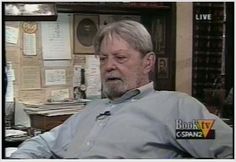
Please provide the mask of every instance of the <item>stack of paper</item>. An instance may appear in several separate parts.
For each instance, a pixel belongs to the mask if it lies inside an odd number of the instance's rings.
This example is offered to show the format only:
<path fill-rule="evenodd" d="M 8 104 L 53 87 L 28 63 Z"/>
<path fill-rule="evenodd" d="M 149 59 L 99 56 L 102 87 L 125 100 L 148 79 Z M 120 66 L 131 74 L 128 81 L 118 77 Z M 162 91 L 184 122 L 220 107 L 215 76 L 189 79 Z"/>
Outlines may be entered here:
<path fill-rule="evenodd" d="M 28 106 L 23 109 L 29 114 L 33 114 L 49 116 L 65 115 L 70 114 L 74 114 L 84 109 L 85 105 L 80 103 L 51 103 L 49 104 L 41 105 L 35 106 L 37 105 L 26 105 Z"/>
<path fill-rule="evenodd" d="M 26 136 L 27 134 L 27 132 L 19 130 L 9 129 L 7 129 L 5 133 L 5 136 L 8 137 L 17 137 Z"/>
<path fill-rule="evenodd" d="M 15 152 L 17 149 L 17 147 L 7 147 L 5 151 L 6 151 L 6 154 L 5 154 L 8 159 L 14 151 Z"/>

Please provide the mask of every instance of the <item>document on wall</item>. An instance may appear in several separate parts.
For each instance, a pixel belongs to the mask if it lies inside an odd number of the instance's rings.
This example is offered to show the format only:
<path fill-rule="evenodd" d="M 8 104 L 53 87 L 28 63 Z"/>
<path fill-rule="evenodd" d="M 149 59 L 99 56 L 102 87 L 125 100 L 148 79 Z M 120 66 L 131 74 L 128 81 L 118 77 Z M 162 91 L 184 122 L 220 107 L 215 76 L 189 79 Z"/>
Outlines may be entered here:
<path fill-rule="evenodd" d="M 36 90 L 21 90 L 19 91 L 19 95 L 18 100 L 25 103 L 30 104 L 41 104 L 45 102 L 45 90 L 43 89 L 38 89 Z"/>
<path fill-rule="evenodd" d="M 74 55 L 73 60 L 74 65 L 80 65 L 84 67 L 86 64 L 86 55 Z"/>
<path fill-rule="evenodd" d="M 7 77 L 8 81 L 15 81 L 15 74 L 12 63 L 11 62 L 7 62 L 6 70 L 7 74 Z"/>
<path fill-rule="evenodd" d="M 45 67 L 58 67 L 65 68 L 70 66 L 70 60 L 44 60 L 43 63 Z"/>
<path fill-rule="evenodd" d="M 45 85 L 47 86 L 58 85 L 62 85 L 66 84 L 66 70 L 64 69 L 46 69 L 45 72 Z"/>
<path fill-rule="evenodd" d="M 41 87 L 40 69 L 40 67 L 36 66 L 24 66 L 22 67 L 21 80 L 21 88 L 24 89 L 40 89 Z"/>
<path fill-rule="evenodd" d="M 17 44 L 18 37 L 19 31 L 19 29 L 14 27 L 6 26 L 5 31 L 7 32 L 5 33 L 6 35 L 5 39 L 7 43 Z"/>
<path fill-rule="evenodd" d="M 13 68 L 16 68 L 14 67 L 20 63 L 20 60 L 19 60 L 21 53 L 20 55 L 20 50 L 16 49 L 12 49 L 7 47 L 6 50 L 6 54 L 5 52 L 6 56 L 5 57 L 7 62 L 11 62 Z"/>
<path fill-rule="evenodd" d="M 51 101 L 62 101 L 69 98 L 69 89 L 68 88 L 66 89 L 62 89 L 52 90 L 51 93 Z"/>
<path fill-rule="evenodd" d="M 14 91 L 13 82 L 15 79 L 14 68 L 13 70 L 12 65 L 9 61 L 7 64 L 6 70 L 5 68 L 7 75 L 7 84 L 8 82 L 7 87 L 6 98 L 5 98 L 7 102 L 13 102 L 14 100 Z"/>
<path fill-rule="evenodd" d="M 41 22 L 42 34 L 42 42 L 43 58 L 44 60 L 51 59 L 71 59 L 71 53 L 70 34 L 70 28 L 69 28 L 71 17 L 73 15 L 67 14 L 58 14 L 58 18 L 57 21 L 53 22 L 49 21 L 45 22 Z"/>
<path fill-rule="evenodd" d="M 80 86 L 81 76 L 81 72 L 82 66 L 80 65 L 74 65 L 73 78 L 73 87 Z"/>
<path fill-rule="evenodd" d="M 14 100 L 14 90 L 13 81 L 10 80 L 9 82 L 8 80 L 7 89 L 5 100 L 8 102 L 13 102 Z"/>
<path fill-rule="evenodd" d="M 97 96 L 100 97 L 101 95 L 101 85 L 100 72 L 99 68 L 100 66 L 99 59 L 97 58 L 93 55 L 89 56 L 86 59 L 87 62 L 86 63 L 87 66 L 85 74 L 86 75 L 87 83 L 87 91 L 86 91 L 88 98 L 91 97 Z"/>
<path fill-rule="evenodd" d="M 24 33 L 23 36 L 23 51 L 24 55 L 30 56 L 32 55 L 36 55 L 36 36 L 33 32 L 33 34 Z"/>
<path fill-rule="evenodd" d="M 40 53 L 38 54 L 33 56 L 21 55 L 20 54 L 20 58 L 21 66 L 41 66 L 41 57 Z"/>

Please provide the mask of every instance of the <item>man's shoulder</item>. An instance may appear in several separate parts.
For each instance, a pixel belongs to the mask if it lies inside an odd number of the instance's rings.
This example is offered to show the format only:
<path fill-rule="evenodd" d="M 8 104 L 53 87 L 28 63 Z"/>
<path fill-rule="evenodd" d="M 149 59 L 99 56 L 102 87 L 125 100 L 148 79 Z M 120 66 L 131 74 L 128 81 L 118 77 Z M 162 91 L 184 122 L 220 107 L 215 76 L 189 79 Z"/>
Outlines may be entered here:
<path fill-rule="evenodd" d="M 186 93 L 177 91 L 158 91 L 158 90 L 146 97 L 149 98 L 151 100 L 155 101 L 153 102 L 158 102 L 164 104 L 169 104 L 167 105 L 173 104 L 177 104 L 178 106 L 187 105 L 194 105 L 202 107 L 203 105 L 199 100 Z"/>
<path fill-rule="evenodd" d="M 154 93 L 149 96 L 151 96 L 155 98 L 161 98 L 165 99 L 163 98 L 170 99 L 179 99 L 177 100 L 182 99 L 187 99 L 185 98 L 190 99 L 194 99 L 193 97 L 186 93 L 177 91 L 173 91 L 161 90 L 162 91 L 157 90 L 155 91 L 154 92 Z"/>

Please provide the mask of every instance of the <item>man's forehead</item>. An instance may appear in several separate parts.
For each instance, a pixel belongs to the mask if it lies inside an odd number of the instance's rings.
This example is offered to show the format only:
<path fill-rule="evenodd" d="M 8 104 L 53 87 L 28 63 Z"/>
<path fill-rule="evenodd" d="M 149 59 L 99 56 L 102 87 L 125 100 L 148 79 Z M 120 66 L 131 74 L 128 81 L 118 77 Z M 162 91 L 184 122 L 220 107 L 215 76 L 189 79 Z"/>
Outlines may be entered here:
<path fill-rule="evenodd" d="M 119 37 L 107 38 L 109 37 L 105 38 L 104 38 L 101 44 L 100 53 L 106 53 L 107 49 L 110 53 L 110 51 L 119 52 L 129 51 L 132 47 L 131 46 L 128 42 L 123 39 Z"/>
<path fill-rule="evenodd" d="M 127 44 L 128 42 L 127 41 L 117 34 L 113 33 L 114 34 L 110 33 L 106 35 L 105 35 L 102 41 L 102 43 L 106 44 L 109 43 L 116 41 L 124 42 L 124 40 Z"/>
<path fill-rule="evenodd" d="M 107 51 L 100 51 L 99 55 L 103 55 L 114 54 L 112 55 L 121 54 L 130 54 L 129 50 L 127 49 L 128 50 L 124 49 L 118 49 L 111 52 L 107 53 L 105 52 Z"/>

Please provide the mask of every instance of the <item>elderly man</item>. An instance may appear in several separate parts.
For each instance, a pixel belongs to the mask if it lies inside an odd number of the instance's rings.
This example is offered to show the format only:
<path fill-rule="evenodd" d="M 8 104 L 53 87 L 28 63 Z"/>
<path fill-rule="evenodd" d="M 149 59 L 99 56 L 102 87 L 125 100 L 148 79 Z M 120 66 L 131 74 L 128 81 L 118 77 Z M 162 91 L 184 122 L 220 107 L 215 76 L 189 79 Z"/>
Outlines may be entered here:
<path fill-rule="evenodd" d="M 149 74 L 153 67 L 155 60 L 152 43 L 150 35 L 142 24 L 134 21 L 123 20 L 108 25 L 97 33 L 94 44 L 95 52 L 100 57 L 100 67 L 103 89 L 103 93 L 108 97 L 105 99 L 95 100 L 88 104 L 84 111 L 74 115 L 68 119 L 65 123 L 55 128 L 50 131 L 35 137 L 23 143 L 16 152 L 12 154 L 11 158 L 108 158 L 112 159 L 117 158 L 132 158 L 132 159 L 145 158 L 231 158 L 233 153 L 232 144 L 232 129 L 216 116 L 208 112 L 205 106 L 192 97 L 182 93 L 166 91 L 154 91 L 153 84 L 149 79 Z"/>

